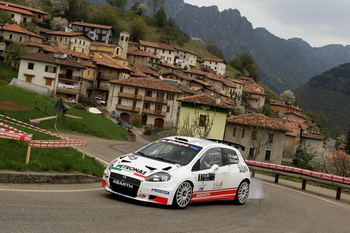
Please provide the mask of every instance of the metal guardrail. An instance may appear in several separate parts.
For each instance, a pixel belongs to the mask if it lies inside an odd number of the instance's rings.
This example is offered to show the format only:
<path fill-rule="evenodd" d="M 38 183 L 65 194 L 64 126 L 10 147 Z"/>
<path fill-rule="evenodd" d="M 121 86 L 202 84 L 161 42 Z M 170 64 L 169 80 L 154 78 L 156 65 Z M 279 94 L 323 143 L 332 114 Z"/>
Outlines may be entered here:
<path fill-rule="evenodd" d="M 335 175 L 324 173 L 317 172 L 303 169 L 280 165 L 254 161 L 246 160 L 247 165 L 249 166 L 252 171 L 252 176 L 254 177 L 256 171 L 262 171 L 271 173 L 275 174 L 275 183 L 278 183 L 279 179 L 279 175 L 283 175 L 297 178 L 302 179 L 302 190 L 305 190 L 306 188 L 307 181 L 312 181 L 329 185 L 333 185 L 337 187 L 336 195 L 336 199 L 339 200 L 342 192 L 342 188 L 350 189 L 350 178 Z"/>

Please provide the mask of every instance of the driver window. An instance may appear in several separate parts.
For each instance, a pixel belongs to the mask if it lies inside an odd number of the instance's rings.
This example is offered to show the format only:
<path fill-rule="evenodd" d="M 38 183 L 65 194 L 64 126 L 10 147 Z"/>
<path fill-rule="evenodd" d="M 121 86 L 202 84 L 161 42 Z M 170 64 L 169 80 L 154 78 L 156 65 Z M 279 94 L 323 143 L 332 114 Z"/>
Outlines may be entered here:
<path fill-rule="evenodd" d="M 222 166 L 222 154 L 220 149 L 219 148 L 215 148 L 213 149 L 209 149 L 200 159 L 200 170 L 203 170 L 211 168 L 214 164 L 216 164 L 220 166 Z"/>
<path fill-rule="evenodd" d="M 234 164 L 238 164 L 239 162 L 238 156 L 236 152 L 233 150 L 231 150 L 226 148 L 222 148 L 223 160 L 223 165 Z"/>

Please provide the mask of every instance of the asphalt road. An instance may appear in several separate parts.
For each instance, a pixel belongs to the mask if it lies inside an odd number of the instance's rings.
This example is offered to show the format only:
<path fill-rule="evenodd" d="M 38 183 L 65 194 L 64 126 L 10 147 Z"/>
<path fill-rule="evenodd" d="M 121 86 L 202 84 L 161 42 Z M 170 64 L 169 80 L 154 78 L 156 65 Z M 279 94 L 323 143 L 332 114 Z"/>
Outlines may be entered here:
<path fill-rule="evenodd" d="M 317 187 L 307 186 L 307 191 L 300 191 L 300 184 L 280 180 L 281 184 L 273 184 L 273 178 L 257 175 L 252 184 L 250 197 L 246 204 L 242 206 L 234 205 L 228 202 L 221 202 L 194 204 L 183 210 L 177 210 L 167 207 L 142 203 L 111 195 L 102 189 L 100 183 L 67 185 L 11 184 L 0 184 L 0 233 L 33 232 L 153 232 L 257 232 L 261 233 L 282 232 L 328 232 L 350 232 L 350 195 L 343 194 L 341 202 L 334 199 L 335 192 Z M 136 150 L 147 142 L 139 138 L 135 143 L 127 142 L 119 142 L 89 138 L 89 146 L 83 149 L 86 153 L 93 154 L 107 162 L 120 155 Z"/>
<path fill-rule="evenodd" d="M 178 210 L 167 207 L 137 202 L 114 196 L 104 191 L 99 184 L 59 185 L 36 185 L 0 184 L 0 232 L 4 233 L 27 232 L 260 232 L 264 233 L 279 232 L 344 232 L 348 233 L 350 228 L 350 200 L 347 195 L 342 201 L 337 201 L 331 197 L 334 193 L 327 190 L 322 190 L 326 195 L 315 195 L 314 190 L 305 192 L 300 191 L 287 181 L 281 185 L 274 185 L 272 177 L 260 177 L 253 180 L 251 196 L 245 205 L 241 206 L 234 205 L 228 202 L 221 202 L 194 204 L 183 210 Z"/>

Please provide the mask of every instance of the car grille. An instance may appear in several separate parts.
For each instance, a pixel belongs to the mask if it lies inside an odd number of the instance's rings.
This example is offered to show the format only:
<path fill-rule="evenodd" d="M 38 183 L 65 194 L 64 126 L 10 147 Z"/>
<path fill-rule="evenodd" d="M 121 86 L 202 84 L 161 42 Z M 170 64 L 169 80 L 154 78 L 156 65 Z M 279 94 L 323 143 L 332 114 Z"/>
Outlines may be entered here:
<path fill-rule="evenodd" d="M 125 195 L 132 197 L 136 197 L 140 184 L 140 180 L 132 178 L 127 176 L 114 173 L 111 173 L 110 180 L 110 186 L 112 190 L 112 191 Z"/>

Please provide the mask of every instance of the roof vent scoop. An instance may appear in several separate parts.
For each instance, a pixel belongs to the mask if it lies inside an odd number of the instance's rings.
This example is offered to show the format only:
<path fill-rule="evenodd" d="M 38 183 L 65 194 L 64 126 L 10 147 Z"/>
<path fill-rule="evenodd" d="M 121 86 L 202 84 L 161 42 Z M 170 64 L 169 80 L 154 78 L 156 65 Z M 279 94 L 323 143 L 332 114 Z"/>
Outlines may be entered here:
<path fill-rule="evenodd" d="M 188 142 L 188 140 L 184 138 L 176 137 L 175 138 L 176 140 Z"/>

